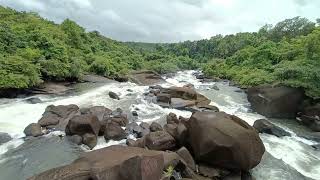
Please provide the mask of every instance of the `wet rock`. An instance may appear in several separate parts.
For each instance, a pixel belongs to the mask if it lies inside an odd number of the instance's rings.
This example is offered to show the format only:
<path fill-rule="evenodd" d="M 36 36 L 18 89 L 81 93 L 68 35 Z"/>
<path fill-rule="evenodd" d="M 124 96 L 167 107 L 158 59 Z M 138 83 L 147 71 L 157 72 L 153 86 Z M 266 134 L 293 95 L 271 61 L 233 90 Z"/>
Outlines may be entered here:
<path fill-rule="evenodd" d="M 172 102 L 171 101 L 171 97 L 170 94 L 162 93 L 160 93 L 156 95 L 157 97 L 157 102 L 168 103 Z"/>
<path fill-rule="evenodd" d="M 135 122 L 131 122 L 133 123 L 129 123 L 126 127 L 126 129 L 125 129 L 128 134 L 130 133 L 134 133 L 135 132 L 133 131 L 139 127 L 140 129 L 141 127 L 140 128 L 139 125 Z"/>
<path fill-rule="evenodd" d="M 131 147 L 136 147 L 145 148 L 145 139 L 143 138 L 139 138 L 141 139 L 137 139 L 135 142 L 135 140 L 129 139 L 126 141 L 126 145 L 130 146 Z"/>
<path fill-rule="evenodd" d="M 42 136 L 43 134 L 41 128 L 42 127 L 38 124 L 36 123 L 32 123 L 28 125 L 24 130 L 24 134 L 27 136 L 31 136 L 35 137 Z"/>
<path fill-rule="evenodd" d="M 100 123 L 97 117 L 93 115 L 79 115 L 75 116 L 71 119 L 70 120 L 66 128 L 66 135 L 79 135 L 81 136 L 87 133 L 90 133 L 95 135 L 98 136 L 100 129 Z"/>
<path fill-rule="evenodd" d="M 183 87 L 188 88 L 194 89 L 194 85 L 189 83 L 189 84 L 184 85 Z"/>
<path fill-rule="evenodd" d="M 42 103 L 42 100 L 39 98 L 29 98 L 25 100 L 27 101 L 26 102 L 30 103 L 31 104 L 35 104 Z"/>
<path fill-rule="evenodd" d="M 187 123 L 189 141 L 196 159 L 200 162 L 207 163 L 207 164 L 223 168 L 239 170 L 248 170 L 254 167 L 260 163 L 262 156 L 265 151 L 264 145 L 255 129 L 239 118 L 235 116 L 229 115 L 223 112 L 196 112 L 191 117 Z"/>
<path fill-rule="evenodd" d="M 112 112 L 113 111 L 103 106 L 92 106 L 94 107 L 80 109 L 81 113 L 81 114 L 85 115 L 86 114 L 93 115 L 97 116 L 98 120 L 101 121 L 107 116 L 111 114 Z"/>
<path fill-rule="evenodd" d="M 193 170 L 194 172 L 196 169 L 196 165 L 194 160 L 192 156 L 188 150 L 187 148 L 183 147 L 182 147 L 177 151 L 175 152 L 186 162 L 187 166 Z"/>
<path fill-rule="evenodd" d="M 107 125 L 105 132 L 104 137 L 106 141 L 113 140 L 118 141 L 126 138 L 127 134 L 126 134 L 125 130 L 124 130 L 118 125 L 110 123 L 110 124 Z"/>
<path fill-rule="evenodd" d="M 145 143 L 146 147 L 147 147 L 152 150 L 169 150 L 173 149 L 176 145 L 175 139 L 168 133 L 164 131 L 158 131 L 156 132 L 152 132 L 145 136 Z"/>
<path fill-rule="evenodd" d="M 318 142 L 320 142 L 320 132 L 313 132 L 311 133 L 305 133 L 301 135 L 302 137 L 307 139 L 310 140 Z"/>
<path fill-rule="evenodd" d="M 171 102 L 170 104 L 172 108 L 177 109 L 182 109 L 182 110 L 186 108 L 186 107 L 190 107 L 195 105 L 196 102 L 192 100 L 186 100 L 179 98 L 171 98 Z"/>
<path fill-rule="evenodd" d="M 138 116 L 138 112 L 136 111 L 132 111 L 132 115 L 136 117 Z"/>
<path fill-rule="evenodd" d="M 314 145 L 311 146 L 316 150 L 320 150 L 320 144 L 316 144 Z"/>
<path fill-rule="evenodd" d="M 82 138 L 83 138 L 82 143 L 86 145 L 91 149 L 93 149 L 97 144 L 97 136 L 95 134 L 89 133 L 87 133 L 83 135 Z"/>
<path fill-rule="evenodd" d="M 7 133 L 0 132 L 0 145 L 1 145 L 5 143 L 10 141 L 11 139 L 12 141 L 12 137 Z"/>
<path fill-rule="evenodd" d="M 260 133 L 265 133 L 277 136 L 277 137 L 290 136 L 292 135 L 288 132 L 287 132 L 281 128 L 271 123 L 268 120 L 262 119 L 255 121 L 253 127 Z"/>
<path fill-rule="evenodd" d="M 120 100 L 120 97 L 115 93 L 111 91 L 108 93 L 110 98 Z"/>
<path fill-rule="evenodd" d="M 43 127 L 47 127 L 45 128 L 50 129 L 60 130 L 64 131 L 68 123 L 71 118 L 77 115 L 80 115 L 80 111 L 78 106 L 76 105 L 70 104 L 72 105 L 62 105 L 56 106 L 52 105 L 48 106 L 43 114 L 41 119 L 37 122 Z"/>
<path fill-rule="evenodd" d="M 219 91 L 220 90 L 218 86 L 217 85 L 213 85 L 209 87 L 211 88 L 209 89 L 215 89 L 213 90 Z"/>
<path fill-rule="evenodd" d="M 162 131 L 163 130 L 162 126 L 158 123 L 154 122 L 152 122 L 150 126 L 150 130 L 151 132 Z"/>
<path fill-rule="evenodd" d="M 164 155 L 160 152 L 156 151 L 152 151 L 140 148 L 133 147 L 115 146 L 111 146 L 109 147 L 93 151 L 86 153 L 78 159 L 69 165 L 63 166 L 46 171 L 38 175 L 28 178 L 31 180 L 44 180 L 51 179 L 49 180 L 71 179 L 75 180 L 82 179 L 80 180 L 89 179 L 97 179 L 120 180 L 157 180 L 161 179 L 162 174 L 164 166 Z"/>
<path fill-rule="evenodd" d="M 298 111 L 299 106 L 303 100 L 303 91 L 299 89 L 281 86 L 276 87 L 268 86 L 257 86 L 259 87 L 248 88 L 248 99 L 252 106 L 253 110 L 267 117 L 282 118 L 295 118 Z"/>
<path fill-rule="evenodd" d="M 68 136 L 68 140 L 75 144 L 80 145 L 82 144 L 82 137 L 78 135 L 74 135 L 72 136 Z"/>
<path fill-rule="evenodd" d="M 144 122 L 142 122 L 142 124 L 141 122 L 139 126 L 143 128 L 144 129 L 150 129 L 150 125 L 148 123 Z"/>
<path fill-rule="evenodd" d="M 173 113 L 169 113 L 166 118 L 167 122 L 167 124 L 178 124 L 180 122 L 178 118 L 177 119 L 177 115 Z"/>

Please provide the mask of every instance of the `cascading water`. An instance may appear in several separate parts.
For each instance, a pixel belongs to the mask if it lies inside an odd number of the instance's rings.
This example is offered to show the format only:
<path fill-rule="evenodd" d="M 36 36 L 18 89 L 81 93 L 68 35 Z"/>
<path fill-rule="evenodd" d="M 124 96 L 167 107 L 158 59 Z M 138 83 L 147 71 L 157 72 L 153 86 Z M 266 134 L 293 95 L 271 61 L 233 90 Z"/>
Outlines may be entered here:
<path fill-rule="evenodd" d="M 37 96 L 44 102 L 37 104 L 29 104 L 23 99 L 16 99 L 12 100 L 4 99 L 0 99 L 0 132 L 7 132 L 15 139 L 0 146 L 0 170 L 1 178 L 9 179 L 24 179 L 32 175 L 48 169 L 68 163 L 77 158 L 82 151 L 77 147 L 73 147 L 53 133 L 46 135 L 45 140 L 41 139 L 25 143 L 21 137 L 24 137 L 23 130 L 28 124 L 38 121 L 47 106 L 51 104 L 58 105 L 76 104 L 81 107 L 85 107 L 101 105 L 105 106 L 111 109 L 121 108 L 126 112 L 137 111 L 139 115 L 137 121 L 142 122 L 162 121 L 168 113 L 173 112 L 181 116 L 190 117 L 191 113 L 187 111 L 163 108 L 145 99 L 143 94 L 147 91 L 148 86 L 139 86 L 133 83 L 120 83 L 114 82 L 95 88 L 86 91 L 76 95 L 65 97 Z M 260 135 L 265 145 L 267 152 L 258 166 L 251 171 L 257 180 L 273 179 L 290 179 L 294 180 L 307 179 L 320 179 L 320 152 L 313 149 L 311 145 L 316 143 L 297 136 L 295 132 L 284 124 L 274 121 L 274 123 L 291 133 L 292 137 L 285 137 L 279 138 L 275 136 L 263 134 Z M 198 80 L 192 75 L 195 71 L 178 72 L 174 77 L 165 78 L 167 82 L 160 85 L 164 87 L 175 86 L 182 86 L 188 84 L 193 84 L 198 91 L 212 100 L 212 105 L 216 106 L 222 111 L 238 116 L 252 125 L 256 119 L 260 119 L 265 117 L 250 111 L 250 105 L 246 98 L 246 94 L 238 88 L 229 86 L 228 82 L 213 82 L 203 83 Z M 106 143 L 103 138 L 99 138 L 96 149 L 115 144 L 123 143 L 126 141 L 110 141 Z M 119 94 L 121 99 L 120 101 L 109 98 L 108 93 L 110 90 Z M 215 90 L 211 88 L 214 84 L 221 90 Z"/>

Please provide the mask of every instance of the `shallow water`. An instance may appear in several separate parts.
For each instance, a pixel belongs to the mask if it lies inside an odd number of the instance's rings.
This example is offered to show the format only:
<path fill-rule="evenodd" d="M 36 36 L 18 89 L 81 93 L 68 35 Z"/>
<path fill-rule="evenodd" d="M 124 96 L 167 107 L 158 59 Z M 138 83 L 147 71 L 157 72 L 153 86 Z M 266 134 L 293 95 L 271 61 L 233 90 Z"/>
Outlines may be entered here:
<path fill-rule="evenodd" d="M 122 108 L 126 113 L 135 110 L 139 114 L 138 119 L 130 119 L 139 122 L 150 122 L 154 121 L 163 122 L 167 114 L 172 112 L 185 117 L 191 116 L 190 112 L 164 108 L 157 105 L 144 99 L 142 94 L 148 90 L 148 86 L 139 86 L 133 83 L 120 83 L 114 82 L 100 86 L 82 89 L 75 94 L 66 97 L 38 96 L 43 102 L 39 104 L 29 104 L 23 99 L 0 99 L 0 132 L 6 132 L 13 136 L 13 140 L 0 146 L 0 177 L 6 177 L 6 179 L 23 179 L 39 172 L 68 163 L 77 158 L 82 151 L 87 151 L 85 146 L 80 147 L 75 147 L 69 144 L 65 138 L 61 139 L 53 134 L 38 139 L 26 140 L 22 139 L 24 129 L 28 124 L 38 121 L 47 106 L 51 104 L 58 105 L 76 104 L 81 107 L 87 107 L 95 105 L 102 105 L 111 109 Z M 291 120 L 281 120 L 273 119 L 272 121 L 291 133 L 293 137 L 288 137 L 278 138 L 274 136 L 262 134 L 261 137 L 268 152 L 264 157 L 261 163 L 252 171 L 257 180 L 272 179 L 276 180 L 285 179 L 295 180 L 306 179 L 320 179 L 320 154 L 311 147 L 315 142 L 296 136 L 309 130 Z M 238 88 L 229 86 L 227 82 L 221 82 L 201 83 L 191 74 L 195 71 L 185 71 L 177 73 L 174 77 L 166 79 L 166 83 L 160 84 L 164 87 L 175 86 L 182 86 L 189 83 L 193 84 L 198 91 L 212 100 L 212 105 L 218 106 L 220 110 L 237 116 L 243 119 L 252 125 L 256 119 L 265 118 L 257 113 L 252 113 L 245 93 Z M 115 141 L 105 142 L 103 138 L 100 138 L 95 149 L 101 148 L 115 144 L 124 144 L 125 140 L 119 142 Z M 119 94 L 121 99 L 120 101 L 109 98 L 108 93 L 110 90 Z M 219 91 L 209 88 L 213 85 L 219 86 Z"/>

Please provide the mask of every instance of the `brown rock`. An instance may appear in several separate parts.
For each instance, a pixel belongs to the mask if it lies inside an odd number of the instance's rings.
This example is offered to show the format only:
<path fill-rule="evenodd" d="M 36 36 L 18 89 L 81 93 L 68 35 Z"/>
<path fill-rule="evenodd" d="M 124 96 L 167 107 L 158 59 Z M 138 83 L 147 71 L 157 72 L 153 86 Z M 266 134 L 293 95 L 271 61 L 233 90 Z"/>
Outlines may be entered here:
<path fill-rule="evenodd" d="M 146 147 L 147 147 L 152 150 L 170 150 L 174 148 L 175 148 L 176 144 L 175 140 L 171 135 L 164 131 L 158 131 L 156 132 L 152 132 L 145 136 L 145 143 Z"/>
<path fill-rule="evenodd" d="M 182 147 L 176 152 L 184 161 L 185 163 L 186 161 L 187 166 L 193 170 L 194 172 L 196 169 L 196 165 L 194 160 L 192 156 L 188 150 L 184 147 Z"/>
<path fill-rule="evenodd" d="M 25 135 L 27 136 L 31 136 L 35 137 L 42 136 L 43 134 L 41 130 L 41 126 L 38 124 L 36 123 L 32 123 L 28 125 L 24 130 Z"/>
<path fill-rule="evenodd" d="M 68 124 L 66 128 L 66 134 L 69 135 L 79 135 L 81 136 L 87 133 L 91 133 L 96 135 L 97 136 L 98 136 L 100 129 L 100 123 L 97 117 L 93 115 L 78 115 L 76 116 L 75 116 L 71 119 L 70 119 Z"/>
<path fill-rule="evenodd" d="M 150 126 L 150 130 L 151 132 L 162 131 L 163 130 L 162 126 L 158 123 L 154 122 L 152 122 Z"/>
<path fill-rule="evenodd" d="M 173 113 L 169 113 L 169 116 L 168 114 L 166 120 L 167 118 L 167 124 L 178 124 L 180 122 L 178 118 L 177 119 L 177 115 Z"/>
<path fill-rule="evenodd" d="M 119 141 L 120 140 L 125 139 L 127 135 L 125 131 L 126 130 L 124 130 L 118 125 L 110 123 L 110 124 L 107 125 L 105 132 L 104 137 L 106 141 L 111 140 Z"/>
<path fill-rule="evenodd" d="M 223 112 L 195 112 L 187 123 L 189 140 L 191 146 L 195 155 L 195 157 L 199 162 L 203 162 L 215 166 L 223 168 L 241 170 L 248 170 L 260 163 L 263 154 L 265 150 L 264 146 L 256 130 L 238 117 L 229 115 Z"/>
<path fill-rule="evenodd" d="M 87 133 L 83 135 L 82 138 L 83 138 L 82 143 L 86 145 L 91 149 L 93 149 L 97 144 L 97 136 L 95 134 Z"/>

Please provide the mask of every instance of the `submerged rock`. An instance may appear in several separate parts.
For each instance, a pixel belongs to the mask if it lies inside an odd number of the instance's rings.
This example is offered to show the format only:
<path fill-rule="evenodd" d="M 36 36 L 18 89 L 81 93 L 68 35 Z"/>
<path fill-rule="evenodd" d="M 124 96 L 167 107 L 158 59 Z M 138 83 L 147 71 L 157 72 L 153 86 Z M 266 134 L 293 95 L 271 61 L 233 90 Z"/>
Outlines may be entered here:
<path fill-rule="evenodd" d="M 0 132 L 0 145 L 1 145 L 5 143 L 10 141 L 11 139 L 12 141 L 12 137 L 7 133 Z"/>
<path fill-rule="evenodd" d="M 187 122 L 189 141 L 194 153 L 196 160 L 215 166 L 224 168 L 242 170 L 249 170 L 259 164 L 265 150 L 264 146 L 255 129 L 239 118 L 235 116 L 229 115 L 223 112 L 195 112 Z"/>
<path fill-rule="evenodd" d="M 300 105 L 303 100 L 304 94 L 302 90 L 296 88 L 292 88 L 283 86 L 271 87 L 273 86 L 257 86 L 259 87 L 248 88 L 248 99 L 251 104 L 253 110 L 267 117 L 282 118 L 295 118 L 298 111 Z"/>
<path fill-rule="evenodd" d="M 34 98 L 30 98 L 26 99 L 26 103 L 27 102 L 31 104 L 35 104 L 42 103 L 42 100 L 40 98 L 32 97 Z"/>
<path fill-rule="evenodd" d="M 120 100 L 120 97 L 115 93 L 111 91 L 108 93 L 110 98 L 118 100 Z"/>
<path fill-rule="evenodd" d="M 277 137 L 290 136 L 292 135 L 281 128 L 279 127 L 278 127 L 267 120 L 263 119 L 260 119 L 255 121 L 253 127 L 258 130 L 257 131 L 261 133 L 265 133 L 277 136 Z"/>

